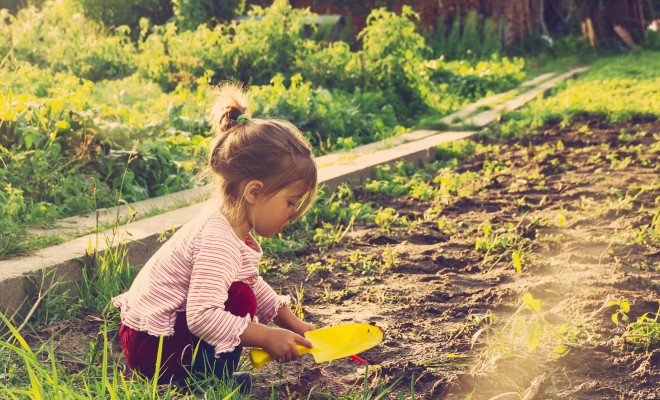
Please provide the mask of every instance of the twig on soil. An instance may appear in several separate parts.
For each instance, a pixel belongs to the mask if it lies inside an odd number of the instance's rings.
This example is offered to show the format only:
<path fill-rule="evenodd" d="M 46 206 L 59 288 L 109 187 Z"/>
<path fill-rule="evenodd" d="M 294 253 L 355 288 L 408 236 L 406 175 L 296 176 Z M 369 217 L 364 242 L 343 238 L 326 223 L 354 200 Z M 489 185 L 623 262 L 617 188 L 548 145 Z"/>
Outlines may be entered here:
<path fill-rule="evenodd" d="M 516 392 L 506 392 L 490 398 L 489 400 L 498 400 L 510 397 L 517 398 L 518 398 L 519 394 Z"/>
<path fill-rule="evenodd" d="M 29 320 L 36 310 L 41 302 L 46 296 L 48 293 L 54 286 L 49 286 L 44 292 L 40 292 L 39 296 L 25 318 L 21 325 L 16 329 L 17 333 L 21 331 L 27 324 Z"/>
<path fill-rule="evenodd" d="M 523 396 L 523 400 L 531 400 L 535 397 L 539 390 L 542 384 L 546 381 L 548 377 L 547 373 L 544 372 L 543 374 L 537 377 L 532 381 L 530 386 L 525 392 Z"/>
<path fill-rule="evenodd" d="M 611 247 L 615 239 L 616 238 L 612 238 L 609 243 L 608 245 L 602 252 L 599 256 L 598 261 L 598 265 L 601 265 L 602 263 L 602 259 L 605 254 Z"/>
<path fill-rule="evenodd" d="M 586 321 L 590 321 L 592 320 L 605 310 L 609 308 L 611 306 L 610 304 L 611 300 L 608 296 L 605 301 L 603 305 L 598 309 L 593 312 L 592 313 L 586 320 Z"/>

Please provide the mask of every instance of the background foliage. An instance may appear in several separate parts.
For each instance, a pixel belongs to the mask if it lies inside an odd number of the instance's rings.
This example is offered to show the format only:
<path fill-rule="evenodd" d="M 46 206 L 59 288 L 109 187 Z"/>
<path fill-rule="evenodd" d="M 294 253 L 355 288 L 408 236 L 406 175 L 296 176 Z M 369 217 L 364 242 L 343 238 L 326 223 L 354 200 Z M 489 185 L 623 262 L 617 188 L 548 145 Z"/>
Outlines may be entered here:
<path fill-rule="evenodd" d="M 487 94 L 509 89 L 525 78 L 523 59 L 511 59 L 486 49 L 474 36 L 484 34 L 464 28 L 451 45 L 464 50 L 478 44 L 467 59 L 449 61 L 438 46 L 418 30 L 419 16 L 407 6 L 398 14 L 384 8 L 373 10 L 355 48 L 341 40 L 330 41 L 317 33 L 316 15 L 305 9 L 293 9 L 286 0 L 276 0 L 269 8 L 251 7 L 241 20 L 228 20 L 229 13 L 241 8 L 242 1 L 224 3 L 226 10 L 197 7 L 204 2 L 175 2 L 170 12 L 165 1 L 151 0 L 152 11 L 146 14 L 132 1 L 59 0 L 21 9 L 16 15 L 0 10 L 0 37 L 10 38 L 0 42 L 0 183 L 2 222 L 22 236 L 25 226 L 91 210 L 159 195 L 191 187 L 212 134 L 204 115 L 212 86 L 227 79 L 251 84 L 254 114 L 289 119 L 299 125 L 321 154 L 388 137 L 419 126 L 419 121 L 436 119 Z M 207 16 L 194 17 L 185 7 L 205 10 Z M 210 23 L 197 23 L 205 20 L 213 13 Z"/>

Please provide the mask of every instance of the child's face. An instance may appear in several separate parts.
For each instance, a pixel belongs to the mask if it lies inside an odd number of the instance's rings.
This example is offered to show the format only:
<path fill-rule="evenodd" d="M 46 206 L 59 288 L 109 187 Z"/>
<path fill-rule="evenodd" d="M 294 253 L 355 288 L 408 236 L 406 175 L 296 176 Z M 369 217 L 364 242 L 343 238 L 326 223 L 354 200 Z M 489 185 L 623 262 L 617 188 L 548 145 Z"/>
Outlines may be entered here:
<path fill-rule="evenodd" d="M 304 194 L 302 181 L 296 181 L 270 197 L 259 197 L 252 211 L 253 228 L 259 236 L 267 237 L 271 237 L 283 230 L 288 224 L 290 219 L 296 214 L 298 203 Z"/>

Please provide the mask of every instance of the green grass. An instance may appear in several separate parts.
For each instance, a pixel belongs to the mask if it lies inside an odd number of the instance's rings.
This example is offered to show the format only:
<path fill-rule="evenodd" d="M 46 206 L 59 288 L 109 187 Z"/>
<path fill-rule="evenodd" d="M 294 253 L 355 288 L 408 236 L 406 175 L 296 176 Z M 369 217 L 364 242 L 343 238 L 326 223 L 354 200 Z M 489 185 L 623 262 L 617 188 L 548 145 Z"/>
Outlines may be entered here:
<path fill-rule="evenodd" d="M 522 109 L 504 114 L 500 122 L 491 126 L 495 133 L 504 137 L 517 137 L 525 131 L 537 128 L 547 124 L 558 124 L 562 127 L 567 126 L 580 117 L 586 115 L 602 116 L 611 123 L 649 117 L 654 118 L 660 117 L 660 52 L 646 51 L 602 58 L 593 63 L 588 71 L 574 80 L 569 80 L 555 88 L 551 96 L 533 101 Z"/>
<path fill-rule="evenodd" d="M 75 367 L 76 371 L 69 370 L 55 352 L 53 344 L 46 343 L 34 350 L 12 323 L 0 314 L 0 318 L 8 332 L 0 340 L 0 357 L 3 366 L 0 381 L 0 397 L 7 399 L 29 398 L 34 399 L 96 399 L 100 398 L 121 399 L 177 399 L 190 398 L 185 392 L 170 385 L 157 385 L 154 381 L 135 375 L 128 379 L 123 376 L 121 363 L 111 360 L 108 326 L 104 324 L 101 332 L 102 342 L 99 347 L 91 346 L 90 354 Z M 238 399 L 244 398 L 226 382 L 215 379 L 205 383 L 206 396 L 194 396 L 191 398 Z"/>

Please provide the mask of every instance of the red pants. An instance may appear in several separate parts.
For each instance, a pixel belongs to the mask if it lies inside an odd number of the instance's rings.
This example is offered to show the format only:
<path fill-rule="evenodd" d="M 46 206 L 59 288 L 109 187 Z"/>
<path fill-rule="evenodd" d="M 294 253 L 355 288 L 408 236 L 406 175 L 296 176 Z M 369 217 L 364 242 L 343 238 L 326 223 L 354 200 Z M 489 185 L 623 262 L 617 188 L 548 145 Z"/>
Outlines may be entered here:
<path fill-rule="evenodd" d="M 173 336 L 163 336 L 161 363 L 158 382 L 162 384 L 188 377 L 191 373 L 203 373 L 209 362 L 215 362 L 211 369 L 219 378 L 224 374 L 230 374 L 236 369 L 242 350 L 242 346 L 238 346 L 233 352 L 223 353 L 219 360 L 215 359 L 213 347 L 201 340 L 190 332 L 187 325 L 185 312 L 177 313 Z M 122 323 L 119 330 L 119 334 L 126 359 L 130 368 L 150 378 L 154 377 L 160 337 L 129 328 Z M 251 288 L 243 282 L 235 282 L 229 287 L 228 298 L 225 303 L 225 310 L 235 315 L 243 317 L 249 313 L 253 319 L 256 311 L 256 298 Z M 192 355 L 196 348 L 199 348 L 193 365 Z"/>

